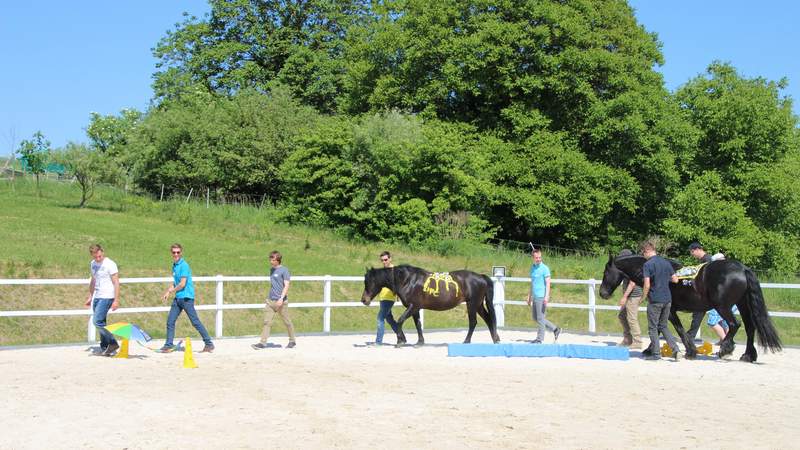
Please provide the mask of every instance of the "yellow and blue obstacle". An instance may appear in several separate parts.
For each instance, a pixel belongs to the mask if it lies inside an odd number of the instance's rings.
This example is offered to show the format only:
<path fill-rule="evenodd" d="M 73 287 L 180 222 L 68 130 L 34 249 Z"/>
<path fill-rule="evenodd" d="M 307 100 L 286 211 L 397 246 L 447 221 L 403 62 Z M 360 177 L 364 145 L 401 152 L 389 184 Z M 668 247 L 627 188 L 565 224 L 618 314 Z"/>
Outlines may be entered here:
<path fill-rule="evenodd" d="M 614 360 L 629 360 L 629 350 L 623 347 L 600 345 L 560 344 L 501 344 L 477 343 L 475 344 L 448 344 L 448 356 L 477 357 L 503 356 L 508 357 L 555 357 Z"/>

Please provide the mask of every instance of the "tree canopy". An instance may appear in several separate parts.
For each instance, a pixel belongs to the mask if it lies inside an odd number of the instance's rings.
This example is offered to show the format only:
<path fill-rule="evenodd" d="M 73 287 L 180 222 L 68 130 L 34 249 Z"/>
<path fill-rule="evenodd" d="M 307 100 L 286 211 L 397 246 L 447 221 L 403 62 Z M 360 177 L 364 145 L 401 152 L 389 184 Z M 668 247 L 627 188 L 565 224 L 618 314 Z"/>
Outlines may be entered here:
<path fill-rule="evenodd" d="M 625 0 L 424 1 L 420 0 L 210 0 L 211 12 L 203 18 L 187 17 L 156 44 L 153 106 L 145 113 L 122 112 L 119 117 L 93 117 L 89 133 L 95 148 L 125 157 L 136 185 L 149 192 L 203 189 L 260 196 L 280 206 L 286 219 L 339 229 L 355 237 L 431 245 L 444 240 L 464 237 L 478 241 L 499 237 L 589 249 L 627 247 L 648 234 L 659 233 L 676 242 L 681 253 L 688 242 L 700 239 L 711 250 L 722 250 L 760 268 L 795 272 L 800 268 L 798 158 L 798 130 L 790 99 L 780 95 L 787 82 L 743 77 L 731 65 L 713 61 L 706 72 L 670 94 L 655 66 L 664 63 L 657 37 L 640 26 Z"/>

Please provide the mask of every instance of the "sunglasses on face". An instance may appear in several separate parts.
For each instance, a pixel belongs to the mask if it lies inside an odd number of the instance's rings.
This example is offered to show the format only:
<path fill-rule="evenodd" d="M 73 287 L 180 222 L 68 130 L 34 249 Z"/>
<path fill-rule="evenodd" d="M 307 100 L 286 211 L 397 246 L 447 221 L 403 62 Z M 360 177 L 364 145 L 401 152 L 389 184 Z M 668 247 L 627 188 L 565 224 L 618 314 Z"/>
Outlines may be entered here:
<path fill-rule="evenodd" d="M 381 258 L 381 261 L 386 262 L 387 262 L 391 259 L 389 258 Z"/>
<path fill-rule="evenodd" d="M 181 254 L 181 251 L 173 251 L 170 253 L 175 254 Z"/>

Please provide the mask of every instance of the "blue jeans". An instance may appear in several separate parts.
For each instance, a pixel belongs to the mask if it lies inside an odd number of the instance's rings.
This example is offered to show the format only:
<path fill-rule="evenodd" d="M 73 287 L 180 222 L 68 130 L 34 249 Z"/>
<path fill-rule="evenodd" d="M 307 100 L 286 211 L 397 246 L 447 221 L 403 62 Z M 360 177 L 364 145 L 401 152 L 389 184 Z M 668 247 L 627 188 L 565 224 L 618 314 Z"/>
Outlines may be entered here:
<path fill-rule="evenodd" d="M 194 299 L 190 298 L 174 298 L 168 317 L 166 329 L 167 333 L 165 347 L 169 347 L 173 346 L 175 330 L 175 324 L 181 311 L 185 311 L 191 323 L 200 334 L 203 340 L 206 345 L 213 345 L 211 338 L 198 316 L 194 306 Z"/>
<path fill-rule="evenodd" d="M 397 332 L 397 323 L 391 313 L 392 306 L 394 305 L 394 301 L 386 300 L 382 300 L 380 303 L 380 307 L 377 316 L 377 326 L 376 343 L 382 343 L 385 330 L 384 322 L 387 322 L 395 333 Z"/>
<path fill-rule="evenodd" d="M 107 324 L 107 314 L 111 307 L 114 300 L 113 298 L 95 298 L 93 301 L 93 325 L 97 328 L 100 335 L 100 344 L 102 349 L 106 349 L 110 343 L 116 344 L 117 342 L 112 334 L 105 327 Z"/>

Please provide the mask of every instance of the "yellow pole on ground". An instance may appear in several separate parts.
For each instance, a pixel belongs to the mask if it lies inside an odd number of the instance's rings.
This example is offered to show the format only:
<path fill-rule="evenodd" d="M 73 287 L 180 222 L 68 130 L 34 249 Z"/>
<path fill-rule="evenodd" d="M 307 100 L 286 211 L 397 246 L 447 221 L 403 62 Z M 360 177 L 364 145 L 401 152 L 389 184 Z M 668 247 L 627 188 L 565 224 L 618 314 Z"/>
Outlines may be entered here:
<path fill-rule="evenodd" d="M 129 356 L 129 340 L 127 339 L 121 339 L 121 345 L 120 349 L 116 355 L 112 357 L 114 358 L 118 358 L 127 359 Z"/>
<path fill-rule="evenodd" d="M 189 337 L 187 337 L 186 340 L 184 353 L 184 357 L 183 368 L 196 368 L 198 367 L 194 360 L 192 350 L 191 342 Z"/>

